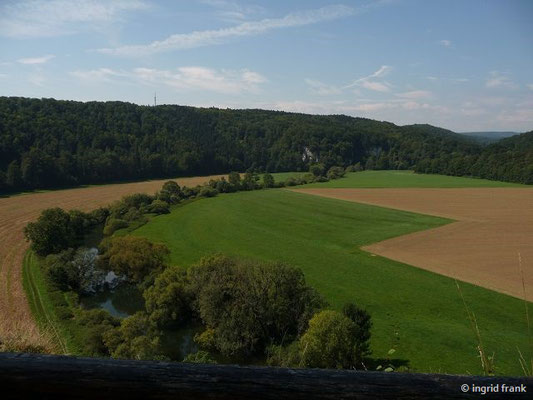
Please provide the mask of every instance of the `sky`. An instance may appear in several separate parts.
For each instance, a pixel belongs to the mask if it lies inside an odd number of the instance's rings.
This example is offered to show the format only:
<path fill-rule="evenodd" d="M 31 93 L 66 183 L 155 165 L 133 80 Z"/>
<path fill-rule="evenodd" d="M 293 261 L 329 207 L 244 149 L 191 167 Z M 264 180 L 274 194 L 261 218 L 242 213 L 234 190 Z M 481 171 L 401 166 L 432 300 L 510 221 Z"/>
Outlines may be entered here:
<path fill-rule="evenodd" d="M 153 104 L 156 92 L 157 103 L 228 108 L 256 108 L 318 114 L 340 114 L 388 121 L 398 124 L 427 123 L 456 131 L 528 131 L 533 129 L 533 1 L 529 0 L 390 0 L 374 1 L 278 0 L 260 1 L 214 0 L 0 0 L 0 96 L 17 96 L 85 101 L 119 100 L 145 105 Z"/>

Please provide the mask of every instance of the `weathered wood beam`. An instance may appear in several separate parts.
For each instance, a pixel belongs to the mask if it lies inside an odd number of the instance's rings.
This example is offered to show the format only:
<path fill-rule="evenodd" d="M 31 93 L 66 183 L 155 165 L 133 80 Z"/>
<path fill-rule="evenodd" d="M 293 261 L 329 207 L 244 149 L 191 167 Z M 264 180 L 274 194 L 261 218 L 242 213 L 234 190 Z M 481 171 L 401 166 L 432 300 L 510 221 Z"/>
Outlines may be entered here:
<path fill-rule="evenodd" d="M 12 353 L 0 353 L 0 398 L 4 400 L 25 398 L 46 399 L 72 398 L 97 400 L 102 399 L 233 399 L 267 399 L 278 400 L 287 398 L 311 400 L 316 399 L 440 399 L 479 398 L 481 393 L 472 393 L 473 387 L 494 387 L 498 384 L 499 392 L 490 397 L 501 399 L 533 396 L 533 378 L 463 376 L 435 374 L 393 373 L 335 370 L 274 368 L 268 367 L 243 367 L 231 365 L 208 365 L 165 362 L 137 361 Z M 521 395 L 502 392 L 502 384 L 519 387 L 524 384 L 528 392 Z M 469 390 L 465 393 L 460 385 L 468 385 Z"/>

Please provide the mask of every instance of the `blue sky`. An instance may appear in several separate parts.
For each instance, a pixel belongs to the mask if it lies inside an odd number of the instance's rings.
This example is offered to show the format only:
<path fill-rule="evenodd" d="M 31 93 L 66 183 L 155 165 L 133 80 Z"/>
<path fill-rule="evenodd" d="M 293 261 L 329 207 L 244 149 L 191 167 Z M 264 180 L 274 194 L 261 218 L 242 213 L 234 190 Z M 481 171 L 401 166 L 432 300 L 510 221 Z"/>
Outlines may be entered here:
<path fill-rule="evenodd" d="M 457 131 L 504 130 L 525 131 L 533 129 L 533 0 L 476 1 L 450 0 L 326 1 L 140 0 L 1 0 L 0 8 L 0 95 L 80 100 L 119 100 L 142 104 L 152 104 L 155 91 L 159 103 L 237 108 L 259 108 L 325 114 L 344 114 L 394 122 L 398 124 L 428 123 Z"/>

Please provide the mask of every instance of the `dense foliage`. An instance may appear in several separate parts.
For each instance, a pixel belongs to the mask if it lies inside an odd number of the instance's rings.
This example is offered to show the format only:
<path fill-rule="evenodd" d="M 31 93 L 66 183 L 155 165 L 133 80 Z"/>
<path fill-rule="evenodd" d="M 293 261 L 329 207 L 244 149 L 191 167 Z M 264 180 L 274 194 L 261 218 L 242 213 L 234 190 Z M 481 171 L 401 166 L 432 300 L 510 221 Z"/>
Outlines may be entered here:
<path fill-rule="evenodd" d="M 460 176 L 466 175 L 489 179 L 515 182 L 529 184 L 533 184 L 533 131 L 501 140 L 486 147 L 480 152 L 468 155 L 462 154 L 453 154 L 449 156 L 442 155 L 434 159 L 424 158 L 417 165 L 414 171 L 425 173 L 435 173 Z"/>
<path fill-rule="evenodd" d="M 17 190 L 149 178 L 207 174 L 251 170 L 272 172 L 285 171 L 305 171 L 311 163 L 320 162 L 327 172 L 331 166 L 358 165 L 367 169 L 405 169 L 414 167 L 422 160 L 446 159 L 460 156 L 467 160 L 482 153 L 482 146 L 450 131 L 425 125 L 416 125 L 400 127 L 390 123 L 339 115 L 319 116 L 260 110 L 239 110 L 207 109 L 169 105 L 150 107 L 120 102 L 82 102 L 32 99 L 12 97 L 0 97 L 0 190 Z M 500 179 L 515 179 L 502 172 Z"/>

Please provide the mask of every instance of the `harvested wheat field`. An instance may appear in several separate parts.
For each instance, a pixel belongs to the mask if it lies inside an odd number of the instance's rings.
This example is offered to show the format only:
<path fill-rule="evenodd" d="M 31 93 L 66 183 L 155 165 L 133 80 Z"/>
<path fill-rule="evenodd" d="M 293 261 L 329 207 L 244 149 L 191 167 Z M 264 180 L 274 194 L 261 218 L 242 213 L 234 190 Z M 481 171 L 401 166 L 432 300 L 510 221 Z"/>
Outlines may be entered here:
<path fill-rule="evenodd" d="M 7 341 L 13 340 L 24 345 L 39 345 L 50 348 L 50 342 L 43 333 L 39 332 L 30 311 L 23 288 L 22 279 L 22 266 L 24 255 L 29 245 L 24 239 L 23 230 L 27 223 L 37 218 L 44 209 L 54 207 L 60 207 L 66 209 L 78 209 L 86 211 L 105 205 L 126 195 L 140 192 L 153 193 L 160 189 L 166 179 L 122 184 L 118 184 L 27 194 L 0 199 L 0 335 L 1 339 Z M 205 182 L 219 176 L 184 178 L 176 180 L 181 185 L 194 186 Z"/>
<path fill-rule="evenodd" d="M 524 294 L 519 259 L 520 253 L 527 300 L 533 301 L 533 188 L 472 188 L 450 189 L 403 189 L 294 189 L 298 192 L 363 203 L 449 218 L 458 221 L 442 227 L 401 236 L 363 247 L 366 251 L 408 264 L 517 297 L 523 298 Z"/>

